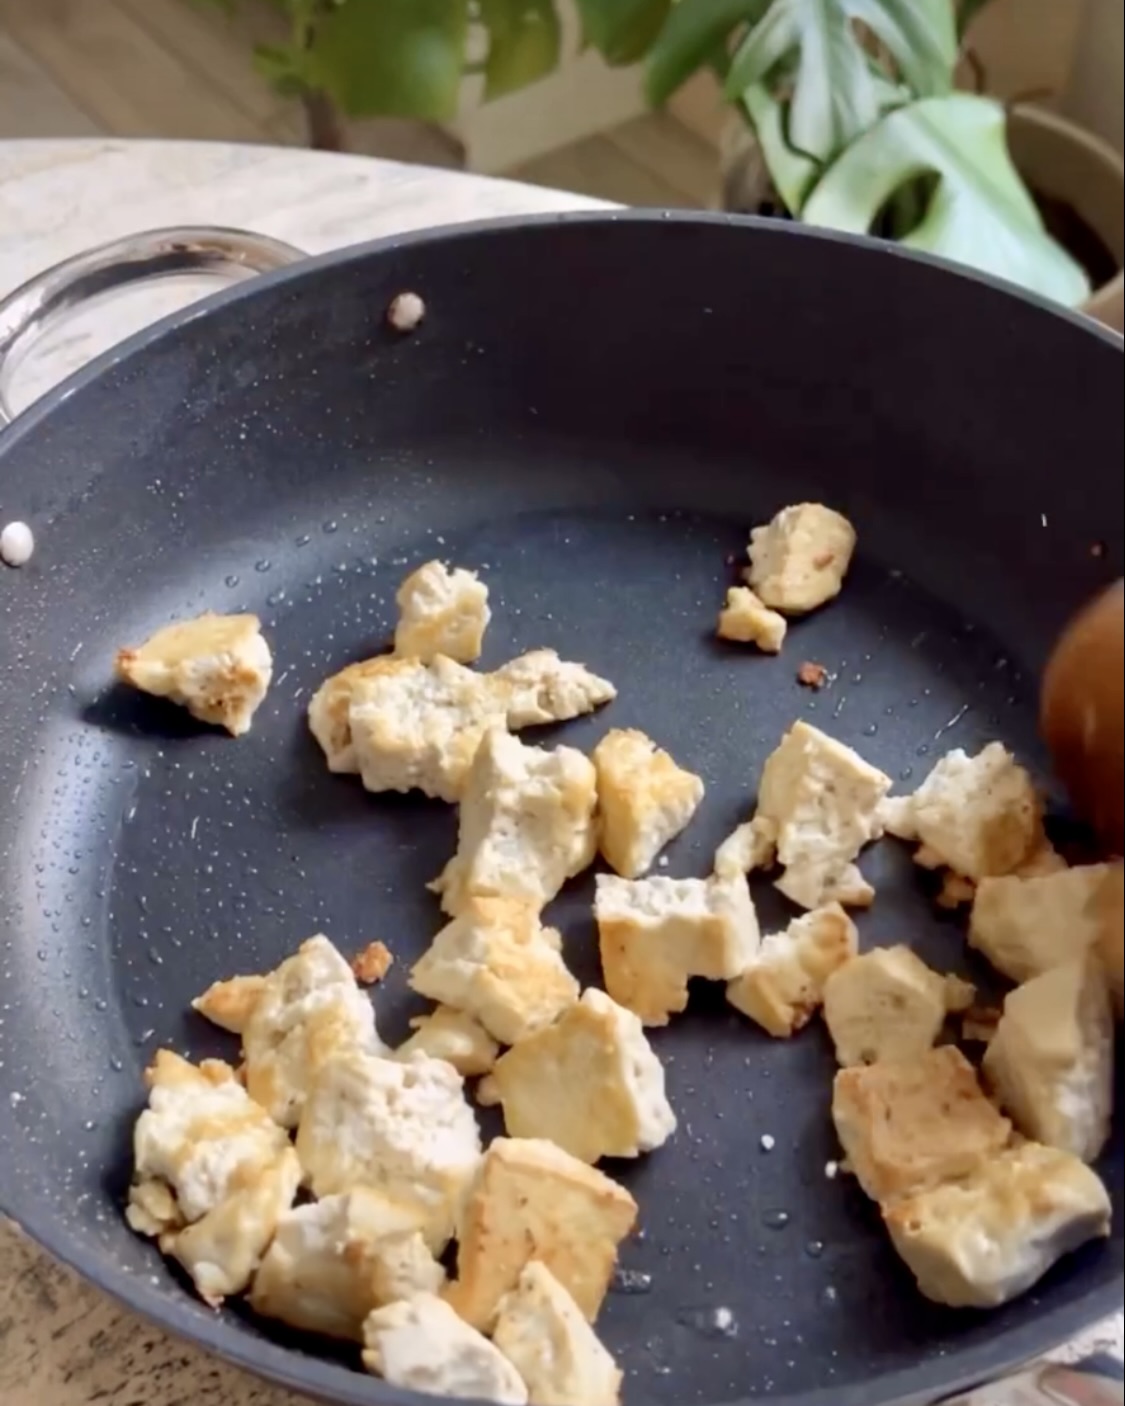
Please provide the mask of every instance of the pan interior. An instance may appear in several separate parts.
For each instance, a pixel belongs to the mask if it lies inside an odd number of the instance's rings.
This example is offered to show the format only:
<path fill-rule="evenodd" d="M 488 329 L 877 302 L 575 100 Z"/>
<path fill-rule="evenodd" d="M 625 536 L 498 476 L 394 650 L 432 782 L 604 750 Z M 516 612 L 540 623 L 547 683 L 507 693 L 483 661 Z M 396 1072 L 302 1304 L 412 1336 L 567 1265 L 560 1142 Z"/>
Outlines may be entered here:
<path fill-rule="evenodd" d="M 1001 739 L 1043 776 L 1034 720 L 1034 670 L 1065 614 L 1121 566 L 1121 416 L 1052 414 L 1050 394 L 1097 412 L 1120 402 L 1120 358 L 1077 327 L 962 279 L 826 241 L 820 294 L 796 301 L 788 293 L 808 271 L 803 239 L 760 233 L 749 265 L 745 231 L 638 223 L 481 234 L 346 259 L 219 308 L 129 356 L 5 441 L 1 508 L 35 518 L 39 548 L 30 567 L 0 580 L 0 658 L 6 729 L 0 753 L 0 1185 L 6 1207 L 162 1321 L 340 1400 L 386 1400 L 377 1385 L 269 1355 L 259 1338 L 325 1356 L 325 1349 L 228 1309 L 218 1323 L 120 1218 L 144 1064 L 159 1045 L 234 1058 L 236 1043 L 189 1014 L 189 1000 L 217 978 L 273 966 L 316 930 L 351 951 L 379 937 L 398 959 L 374 997 L 383 1036 L 397 1041 L 417 1009 L 404 977 L 441 922 L 426 885 L 456 842 L 453 809 L 412 797 L 373 797 L 327 770 L 303 720 L 306 701 L 325 675 L 388 644 L 397 584 L 413 565 L 436 556 L 482 571 L 494 605 L 484 666 L 547 645 L 613 679 L 621 695 L 605 712 L 540 736 L 588 748 L 611 726 L 640 726 L 707 782 L 705 805 L 660 872 L 702 876 L 719 841 L 750 812 L 763 761 L 795 717 L 807 717 L 912 788 L 945 750 Z M 822 1029 L 772 1042 L 701 987 L 687 1013 L 653 1035 L 681 1126 L 670 1144 L 645 1160 L 611 1168 L 638 1196 L 644 1233 L 628 1244 L 599 1325 L 639 1402 L 827 1401 L 883 1405 L 882 1379 L 910 1372 L 931 1396 L 987 1366 L 998 1339 L 1028 1355 L 1122 1282 L 1122 1236 L 1068 1259 L 1027 1299 L 989 1316 L 944 1313 L 919 1298 L 857 1187 L 824 1171 L 837 1154 L 827 1108 L 834 1060 Z M 112 654 L 171 619 L 209 609 L 257 611 L 275 652 L 274 684 L 248 738 L 231 742 L 172 708 L 110 686 Z M 714 619 L 754 524 L 803 499 L 832 502 L 856 522 L 861 547 L 840 599 L 793 628 L 778 660 L 715 642 Z M 862 861 L 879 898 L 858 920 L 864 946 L 906 941 L 936 967 L 983 977 L 966 954 L 962 922 L 939 912 L 906 850 L 888 839 Z M 582 981 L 599 976 L 587 875 L 550 909 Z M 371 319 L 401 287 L 420 287 L 432 311 L 416 339 L 391 342 Z M 594 269 L 621 315 L 586 324 L 572 306 Z M 767 881 L 754 881 L 764 931 L 791 915 Z M 1119 1125 L 1103 1171 L 1121 1216 L 1123 1160 Z M 795 678 L 805 659 L 828 668 L 832 687 L 810 694 Z M 1098 491 L 1076 495 L 1058 468 L 1082 461 Z M 878 316 L 858 321 L 840 303 L 852 299 Z M 772 339 L 746 336 L 747 307 Z"/>
<path fill-rule="evenodd" d="M 762 762 L 793 718 L 803 717 L 857 748 L 909 789 L 948 747 L 975 749 L 995 736 L 1037 760 L 1031 691 L 1000 645 L 916 588 L 897 567 L 861 556 L 839 601 L 794 629 L 780 659 L 718 644 L 710 632 L 730 560 L 744 553 L 744 524 L 704 515 L 607 510 L 525 513 L 403 539 L 362 502 L 340 502 L 334 515 L 257 533 L 274 541 L 269 556 L 232 550 L 223 578 L 183 557 L 167 564 L 163 600 L 137 600 L 129 625 L 108 618 L 72 664 L 69 716 L 57 718 L 30 783 L 41 824 L 26 839 L 29 864 L 14 899 L 37 944 L 9 955 L 58 972 L 41 1019 L 70 1075 L 69 1097 L 16 1080 L 15 1116 L 30 1138 L 57 1137 L 70 1148 L 59 1213 L 89 1197 L 105 1209 L 98 1233 L 132 1271 L 166 1278 L 158 1257 L 124 1233 L 114 1217 L 129 1176 L 128 1133 L 145 1061 L 157 1046 L 234 1057 L 236 1044 L 188 1012 L 188 999 L 216 978 L 272 967 L 313 931 L 326 931 L 345 951 L 382 937 L 398 958 L 389 980 L 373 994 L 383 1036 L 397 1042 L 421 1004 L 406 991 L 405 974 L 441 921 L 425 886 L 455 844 L 455 812 L 414 797 L 368 797 L 354 779 L 331 777 L 304 725 L 303 704 L 326 673 L 383 646 L 394 624 L 393 590 L 409 566 L 436 554 L 482 570 L 495 606 L 484 665 L 547 644 L 616 680 L 622 694 L 602 715 L 555 730 L 560 739 L 587 749 L 610 725 L 643 727 L 708 784 L 701 816 L 669 852 L 667 874 L 706 874 L 715 845 L 749 811 Z M 725 1006 L 719 990 L 702 988 L 685 1015 L 653 1035 L 681 1127 L 670 1145 L 641 1163 L 612 1168 L 639 1197 L 644 1231 L 628 1248 L 600 1324 L 643 1400 L 735 1400 L 867 1380 L 875 1361 L 888 1371 L 994 1331 L 997 1319 L 949 1315 L 920 1302 L 855 1185 L 825 1175 L 837 1153 L 827 1112 L 834 1059 L 819 1026 L 788 1043 L 771 1041 Z M 259 610 L 276 653 L 275 683 L 248 739 L 237 744 L 199 728 L 174 709 L 103 685 L 114 647 L 160 617 L 203 607 Z M 936 966 L 977 976 L 957 922 L 939 915 L 906 851 L 889 840 L 872 849 L 863 867 L 880 891 L 874 910 L 858 919 L 865 945 L 906 940 Z M 550 913 L 565 934 L 567 959 L 585 983 L 599 978 L 589 876 L 571 886 Z M 1076 1276 L 1114 1273 L 1121 1246 L 1069 1261 L 1041 1292 L 1064 1296 Z M 785 901 L 764 881 L 754 887 L 765 930 L 786 921 Z M 795 667 L 806 658 L 827 666 L 834 682 L 817 694 L 798 685 Z M 1109 1172 L 1120 1203 L 1120 1157 Z"/>

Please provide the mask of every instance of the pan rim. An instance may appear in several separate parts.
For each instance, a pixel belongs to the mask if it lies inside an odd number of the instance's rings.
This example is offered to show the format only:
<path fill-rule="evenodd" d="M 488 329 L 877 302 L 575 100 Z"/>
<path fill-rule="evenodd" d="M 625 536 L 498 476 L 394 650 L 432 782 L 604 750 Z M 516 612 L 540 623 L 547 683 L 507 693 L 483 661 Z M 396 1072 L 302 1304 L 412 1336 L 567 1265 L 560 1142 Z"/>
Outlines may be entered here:
<path fill-rule="evenodd" d="M 59 405 L 120 363 L 131 359 L 187 323 L 320 270 L 363 261 L 383 253 L 508 232 L 530 232 L 568 226 L 645 226 L 756 229 L 760 237 L 798 238 L 848 246 L 914 262 L 1037 307 L 1120 352 L 1125 346 L 1121 336 L 1078 312 L 1061 307 L 994 276 L 955 266 L 938 258 L 871 239 L 755 217 L 715 213 L 585 209 L 577 211 L 484 219 L 390 235 L 329 251 L 208 296 L 130 336 L 66 378 L 0 432 L 0 474 L 6 451 L 38 428 Z M 298 1354 L 271 1342 L 249 1339 L 223 1316 L 205 1322 L 188 1321 L 189 1304 L 117 1270 L 51 1216 L 38 1216 L 34 1203 L 15 1209 L 0 1186 L 0 1208 L 29 1238 L 94 1286 L 147 1321 L 260 1378 L 346 1406 L 422 1406 L 434 1398 L 399 1390 L 334 1363 Z M 1124 1274 L 1051 1311 L 1047 1319 L 1012 1325 L 986 1341 L 874 1379 L 870 1384 L 825 1387 L 801 1394 L 767 1398 L 771 1406 L 917 1406 L 1016 1369 L 1120 1308 Z M 746 1400 L 729 1402 L 725 1406 L 754 1406 Z M 952 1379 L 942 1369 L 955 1363 Z"/>

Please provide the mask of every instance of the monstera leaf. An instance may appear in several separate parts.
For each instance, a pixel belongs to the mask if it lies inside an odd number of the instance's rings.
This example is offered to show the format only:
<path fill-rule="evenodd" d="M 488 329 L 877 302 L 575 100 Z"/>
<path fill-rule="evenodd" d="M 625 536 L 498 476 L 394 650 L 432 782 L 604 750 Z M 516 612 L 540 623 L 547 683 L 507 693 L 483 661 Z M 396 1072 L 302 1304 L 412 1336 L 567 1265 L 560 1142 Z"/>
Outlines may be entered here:
<path fill-rule="evenodd" d="M 808 197 L 801 212 L 804 222 L 856 233 L 868 232 L 897 190 L 925 175 L 938 181 L 918 224 L 902 238 L 901 243 L 991 273 L 1069 306 L 1080 304 L 1090 292 L 1087 278 L 1075 261 L 1047 235 L 1035 206 L 1012 163 L 1007 147 L 1005 111 L 997 102 L 965 93 L 920 100 L 892 111 L 856 141 L 828 168 Z"/>
<path fill-rule="evenodd" d="M 484 67 L 486 99 L 492 99 L 517 90 L 552 72 L 558 63 L 560 51 L 560 26 L 554 0 L 479 0 L 480 19 L 488 33 L 489 45 Z"/>
<path fill-rule="evenodd" d="M 792 83 L 787 134 L 789 147 L 826 163 L 878 119 L 880 112 L 879 75 L 856 22 L 861 23 L 881 43 L 902 80 L 915 95 L 926 96 L 950 91 L 956 54 L 954 14 L 950 0 L 774 0 L 737 49 L 727 77 L 727 94 L 736 101 L 753 83 L 767 83 L 784 71 Z"/>

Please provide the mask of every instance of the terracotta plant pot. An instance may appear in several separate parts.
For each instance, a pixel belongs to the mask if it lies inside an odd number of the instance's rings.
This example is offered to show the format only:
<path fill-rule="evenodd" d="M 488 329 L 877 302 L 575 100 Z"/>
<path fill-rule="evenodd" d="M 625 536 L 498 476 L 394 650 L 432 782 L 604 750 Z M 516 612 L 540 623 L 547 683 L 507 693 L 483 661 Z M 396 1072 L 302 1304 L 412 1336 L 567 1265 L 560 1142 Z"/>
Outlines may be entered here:
<path fill-rule="evenodd" d="M 1111 254 L 1117 272 L 1096 290 L 1082 309 L 1089 315 L 1120 332 L 1125 330 L 1125 280 L 1121 271 L 1125 254 L 1125 170 L 1121 157 L 1109 144 L 1053 112 L 1024 106 L 1013 110 L 1009 124 L 1009 143 L 1013 158 L 1029 187 L 1038 195 L 1070 209 Z M 770 179 L 751 129 L 733 110 L 724 128 L 720 149 L 720 181 L 715 206 L 736 213 L 772 212 Z"/>

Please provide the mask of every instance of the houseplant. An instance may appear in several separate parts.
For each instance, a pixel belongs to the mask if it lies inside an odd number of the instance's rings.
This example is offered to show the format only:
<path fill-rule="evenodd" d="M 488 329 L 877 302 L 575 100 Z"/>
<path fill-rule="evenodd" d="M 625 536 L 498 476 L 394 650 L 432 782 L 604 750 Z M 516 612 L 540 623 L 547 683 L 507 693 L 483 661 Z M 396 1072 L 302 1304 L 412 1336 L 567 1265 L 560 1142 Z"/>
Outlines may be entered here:
<path fill-rule="evenodd" d="M 965 27 L 984 0 L 926 0 L 678 0 L 648 56 L 649 98 L 661 103 L 697 70 L 706 66 L 718 73 L 743 132 L 727 193 L 735 207 L 760 209 L 851 232 L 870 232 L 1001 276 L 1068 305 L 1083 305 L 1090 296 L 1090 280 L 1078 261 L 1047 232 L 1035 201 L 1008 152 L 1008 113 L 1002 104 L 978 94 L 955 91 L 955 77 Z"/>
<path fill-rule="evenodd" d="M 513 92 L 552 72 L 560 60 L 562 30 L 556 0 L 266 0 L 280 14 L 285 34 L 274 42 L 257 44 L 254 55 L 257 68 L 284 94 L 298 101 L 304 109 L 309 145 L 323 149 L 340 149 L 345 144 L 344 117 L 398 117 L 439 124 L 456 116 L 465 76 L 481 74 L 485 101 Z M 611 64 L 629 64 L 643 56 L 669 14 L 672 0 L 572 0 L 581 20 L 584 41 L 596 47 Z M 230 12 L 241 0 L 199 0 Z"/>

